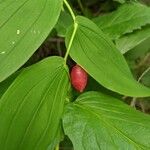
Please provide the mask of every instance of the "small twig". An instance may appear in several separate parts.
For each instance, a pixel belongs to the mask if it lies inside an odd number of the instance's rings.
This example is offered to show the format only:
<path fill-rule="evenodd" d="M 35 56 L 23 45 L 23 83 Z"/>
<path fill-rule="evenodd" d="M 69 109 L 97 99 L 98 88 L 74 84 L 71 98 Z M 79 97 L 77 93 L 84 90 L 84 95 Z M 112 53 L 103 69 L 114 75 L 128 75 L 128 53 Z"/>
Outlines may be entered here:
<path fill-rule="evenodd" d="M 84 8 L 82 4 L 81 0 L 77 0 L 78 3 L 81 10 L 84 15 L 85 15 L 84 12 Z"/>
<path fill-rule="evenodd" d="M 145 65 L 146 63 L 150 58 L 150 53 L 148 53 L 144 58 L 135 68 L 136 69 L 137 69 Z"/>
<path fill-rule="evenodd" d="M 146 55 L 140 63 L 136 66 L 133 68 L 137 70 L 143 67 L 143 65 L 144 67 L 146 63 L 147 65 L 147 61 L 150 60 L 150 53 L 147 53 Z M 138 80 L 140 80 L 144 77 L 142 76 L 146 74 L 144 72 L 146 71 L 144 71 L 141 76 L 140 76 Z M 123 96 L 122 99 L 125 100 L 129 97 L 127 96 Z M 149 71 L 148 69 L 146 73 Z M 143 73 L 144 73 L 144 74 L 143 75 Z M 132 104 L 131 103 L 131 105 L 132 105 Z"/>
<path fill-rule="evenodd" d="M 123 96 L 122 99 L 125 100 L 129 97 L 127 96 Z"/>
<path fill-rule="evenodd" d="M 57 50 L 59 54 L 59 56 L 60 56 L 64 55 L 62 53 L 61 47 L 61 43 L 58 39 L 57 44 Z"/>
<path fill-rule="evenodd" d="M 140 102 L 140 107 L 141 105 L 142 112 L 146 113 L 144 104 Z"/>
<path fill-rule="evenodd" d="M 150 71 L 150 67 L 148 67 L 141 75 L 138 79 L 138 82 L 140 82 L 145 75 Z M 134 97 L 131 102 L 130 105 L 130 106 L 135 108 L 136 102 L 137 102 L 137 98 L 135 97 Z"/>
<path fill-rule="evenodd" d="M 145 75 L 150 71 L 150 67 L 148 67 L 141 75 L 138 80 L 139 83 Z"/>
<path fill-rule="evenodd" d="M 83 11 L 84 10 L 81 0 L 77 0 L 77 1 L 79 5 L 81 10 Z"/>
<path fill-rule="evenodd" d="M 49 42 L 55 42 L 58 43 L 56 42 L 63 43 L 64 43 L 64 39 L 62 38 L 52 38 L 47 41 Z"/>
<path fill-rule="evenodd" d="M 130 106 L 135 108 L 136 102 L 137 100 L 138 99 L 134 97 L 131 102 L 130 105 Z"/>

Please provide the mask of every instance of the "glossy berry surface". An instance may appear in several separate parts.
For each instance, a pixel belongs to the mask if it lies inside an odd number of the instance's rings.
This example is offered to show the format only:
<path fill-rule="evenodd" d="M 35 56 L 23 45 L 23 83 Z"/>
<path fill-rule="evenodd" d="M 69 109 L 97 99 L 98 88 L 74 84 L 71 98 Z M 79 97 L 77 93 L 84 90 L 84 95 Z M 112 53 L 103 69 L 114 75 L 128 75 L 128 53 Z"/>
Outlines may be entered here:
<path fill-rule="evenodd" d="M 72 68 L 71 73 L 71 81 L 72 85 L 77 91 L 82 92 L 83 92 L 83 91 L 85 88 L 87 84 L 88 76 L 86 72 L 83 68 L 78 65 L 76 65 Z"/>

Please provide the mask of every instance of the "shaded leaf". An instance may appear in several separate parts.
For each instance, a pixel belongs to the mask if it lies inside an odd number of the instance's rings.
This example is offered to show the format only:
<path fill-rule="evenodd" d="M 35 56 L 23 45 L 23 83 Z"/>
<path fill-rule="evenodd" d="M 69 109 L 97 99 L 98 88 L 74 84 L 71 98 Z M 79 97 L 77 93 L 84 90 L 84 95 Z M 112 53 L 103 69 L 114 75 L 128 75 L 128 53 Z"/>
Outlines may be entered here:
<path fill-rule="evenodd" d="M 149 38 L 150 38 L 150 26 L 147 26 L 145 27 L 140 30 L 138 30 L 134 32 L 121 37 L 115 41 L 117 47 L 123 54 L 132 49 L 136 46 L 138 45 Z"/>
<path fill-rule="evenodd" d="M 150 117 L 135 110 L 131 108 L 119 100 L 104 94 L 95 92 L 89 92 L 83 94 L 73 103 L 67 105 L 64 113 L 63 122 L 65 134 L 69 136 L 69 137 L 73 143 L 75 150 L 107 150 L 109 149 L 114 150 L 118 149 L 125 150 L 130 149 L 134 150 L 141 149 L 146 150 L 150 149 L 150 140 L 146 140 L 150 138 Z"/>
<path fill-rule="evenodd" d="M 112 0 L 118 2 L 122 4 L 126 2 L 126 0 Z"/>
<path fill-rule="evenodd" d="M 58 129 L 60 129 L 60 119 L 63 111 L 64 103 L 67 95 L 67 91 L 69 86 L 68 72 L 64 66 L 64 62 L 62 58 L 58 57 L 52 57 L 41 61 L 41 62 L 30 67 L 24 70 L 17 78 L 1 98 L 0 105 L 0 149 L 7 150 L 9 149 L 14 150 L 45 150 L 49 147 L 50 150 L 54 150 L 53 149 L 56 143 L 59 139 L 57 138 L 60 132 Z"/>
<path fill-rule="evenodd" d="M 68 27 L 73 23 L 73 21 L 70 15 L 70 13 L 69 15 L 66 11 L 62 11 L 58 21 L 55 27 L 57 31 L 58 36 L 63 37 L 65 37 Z"/>
<path fill-rule="evenodd" d="M 9 77 L 7 79 L 0 83 L 0 99 L 2 96 L 12 83 L 15 79 L 20 73 L 20 71 L 18 71 L 16 72 Z"/>
<path fill-rule="evenodd" d="M 88 79 L 88 83 L 85 91 L 87 92 L 88 91 L 95 91 L 104 93 L 104 94 L 112 96 L 118 98 L 122 98 L 122 95 L 119 94 L 109 90 L 105 88 L 92 78 L 90 76 Z"/>
<path fill-rule="evenodd" d="M 138 83 L 134 79 L 124 58 L 119 51 L 108 37 L 91 21 L 90 20 L 83 17 L 78 17 L 77 16 L 76 21 L 78 24 L 78 28 L 71 47 L 70 54 L 74 61 L 76 62 L 84 68 L 95 80 L 108 89 L 125 95 L 139 97 L 150 96 L 150 89 L 147 88 Z M 71 28 L 68 33 L 67 37 L 66 38 L 66 45 L 68 45 L 68 42 L 73 29 Z"/>
<path fill-rule="evenodd" d="M 62 4 L 62 0 L 54 0 L 56 1 L 50 0 L 23 0 L 17 1 L 7 0 L 1 2 L 0 9 L 0 44 L 1 42 L 0 49 L 0 82 L 5 79 L 14 72 L 20 67 L 29 59 L 39 46 L 40 46 L 54 26 L 57 20 L 61 10 Z"/>
<path fill-rule="evenodd" d="M 94 19 L 94 21 L 104 32 L 105 33 L 109 35 L 112 39 L 116 39 L 123 35 L 124 34 L 132 32 L 134 30 L 139 29 L 143 26 L 147 24 L 150 24 L 150 8 L 146 6 L 139 3 L 131 3 L 127 4 L 121 5 L 121 7 L 119 7 L 119 9 L 109 14 L 108 14 L 101 16 L 98 17 Z"/>
<path fill-rule="evenodd" d="M 146 54 L 150 52 L 150 43 L 149 45 L 150 41 L 150 38 L 148 38 L 148 39 L 144 41 L 135 47 L 131 50 L 126 53 L 126 60 L 132 61 L 136 61 L 135 60 L 141 57 L 145 57 L 145 55 L 148 55 Z"/>

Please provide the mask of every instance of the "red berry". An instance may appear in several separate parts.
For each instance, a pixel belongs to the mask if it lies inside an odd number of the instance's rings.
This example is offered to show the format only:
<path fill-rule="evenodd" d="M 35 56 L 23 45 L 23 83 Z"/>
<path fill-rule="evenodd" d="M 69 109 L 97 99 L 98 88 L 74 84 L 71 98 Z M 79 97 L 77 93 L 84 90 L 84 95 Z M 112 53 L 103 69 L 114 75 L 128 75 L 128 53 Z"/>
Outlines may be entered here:
<path fill-rule="evenodd" d="M 71 73 L 71 82 L 73 86 L 77 91 L 82 92 L 83 92 L 83 91 L 85 88 L 87 84 L 88 75 L 87 74 L 85 70 L 78 65 L 76 65 L 72 68 Z"/>

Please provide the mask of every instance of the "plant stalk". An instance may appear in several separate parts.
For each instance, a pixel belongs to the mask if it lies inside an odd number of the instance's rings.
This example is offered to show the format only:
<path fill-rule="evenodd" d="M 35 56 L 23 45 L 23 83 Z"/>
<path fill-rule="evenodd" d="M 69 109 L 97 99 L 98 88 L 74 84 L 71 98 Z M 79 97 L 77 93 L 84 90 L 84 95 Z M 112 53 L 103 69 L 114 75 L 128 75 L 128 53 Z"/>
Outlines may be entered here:
<path fill-rule="evenodd" d="M 68 0 L 64 0 L 64 2 L 70 13 L 73 19 L 74 23 L 74 27 L 73 32 L 71 36 L 71 38 L 69 42 L 67 50 L 64 58 L 65 62 L 65 64 L 66 64 L 69 53 L 72 45 L 72 43 L 74 39 L 78 26 L 78 25 L 75 20 L 76 18 L 76 17 L 72 9 L 67 1 Z"/>
<path fill-rule="evenodd" d="M 72 9 L 67 1 L 68 0 L 64 0 L 64 2 L 70 13 L 75 23 L 75 18 L 76 18 L 74 13 Z"/>
<path fill-rule="evenodd" d="M 72 45 L 72 43 L 74 39 L 78 26 L 78 24 L 76 23 L 74 23 L 74 29 L 70 40 L 68 46 L 67 51 L 64 58 L 66 64 L 68 56 Z"/>

